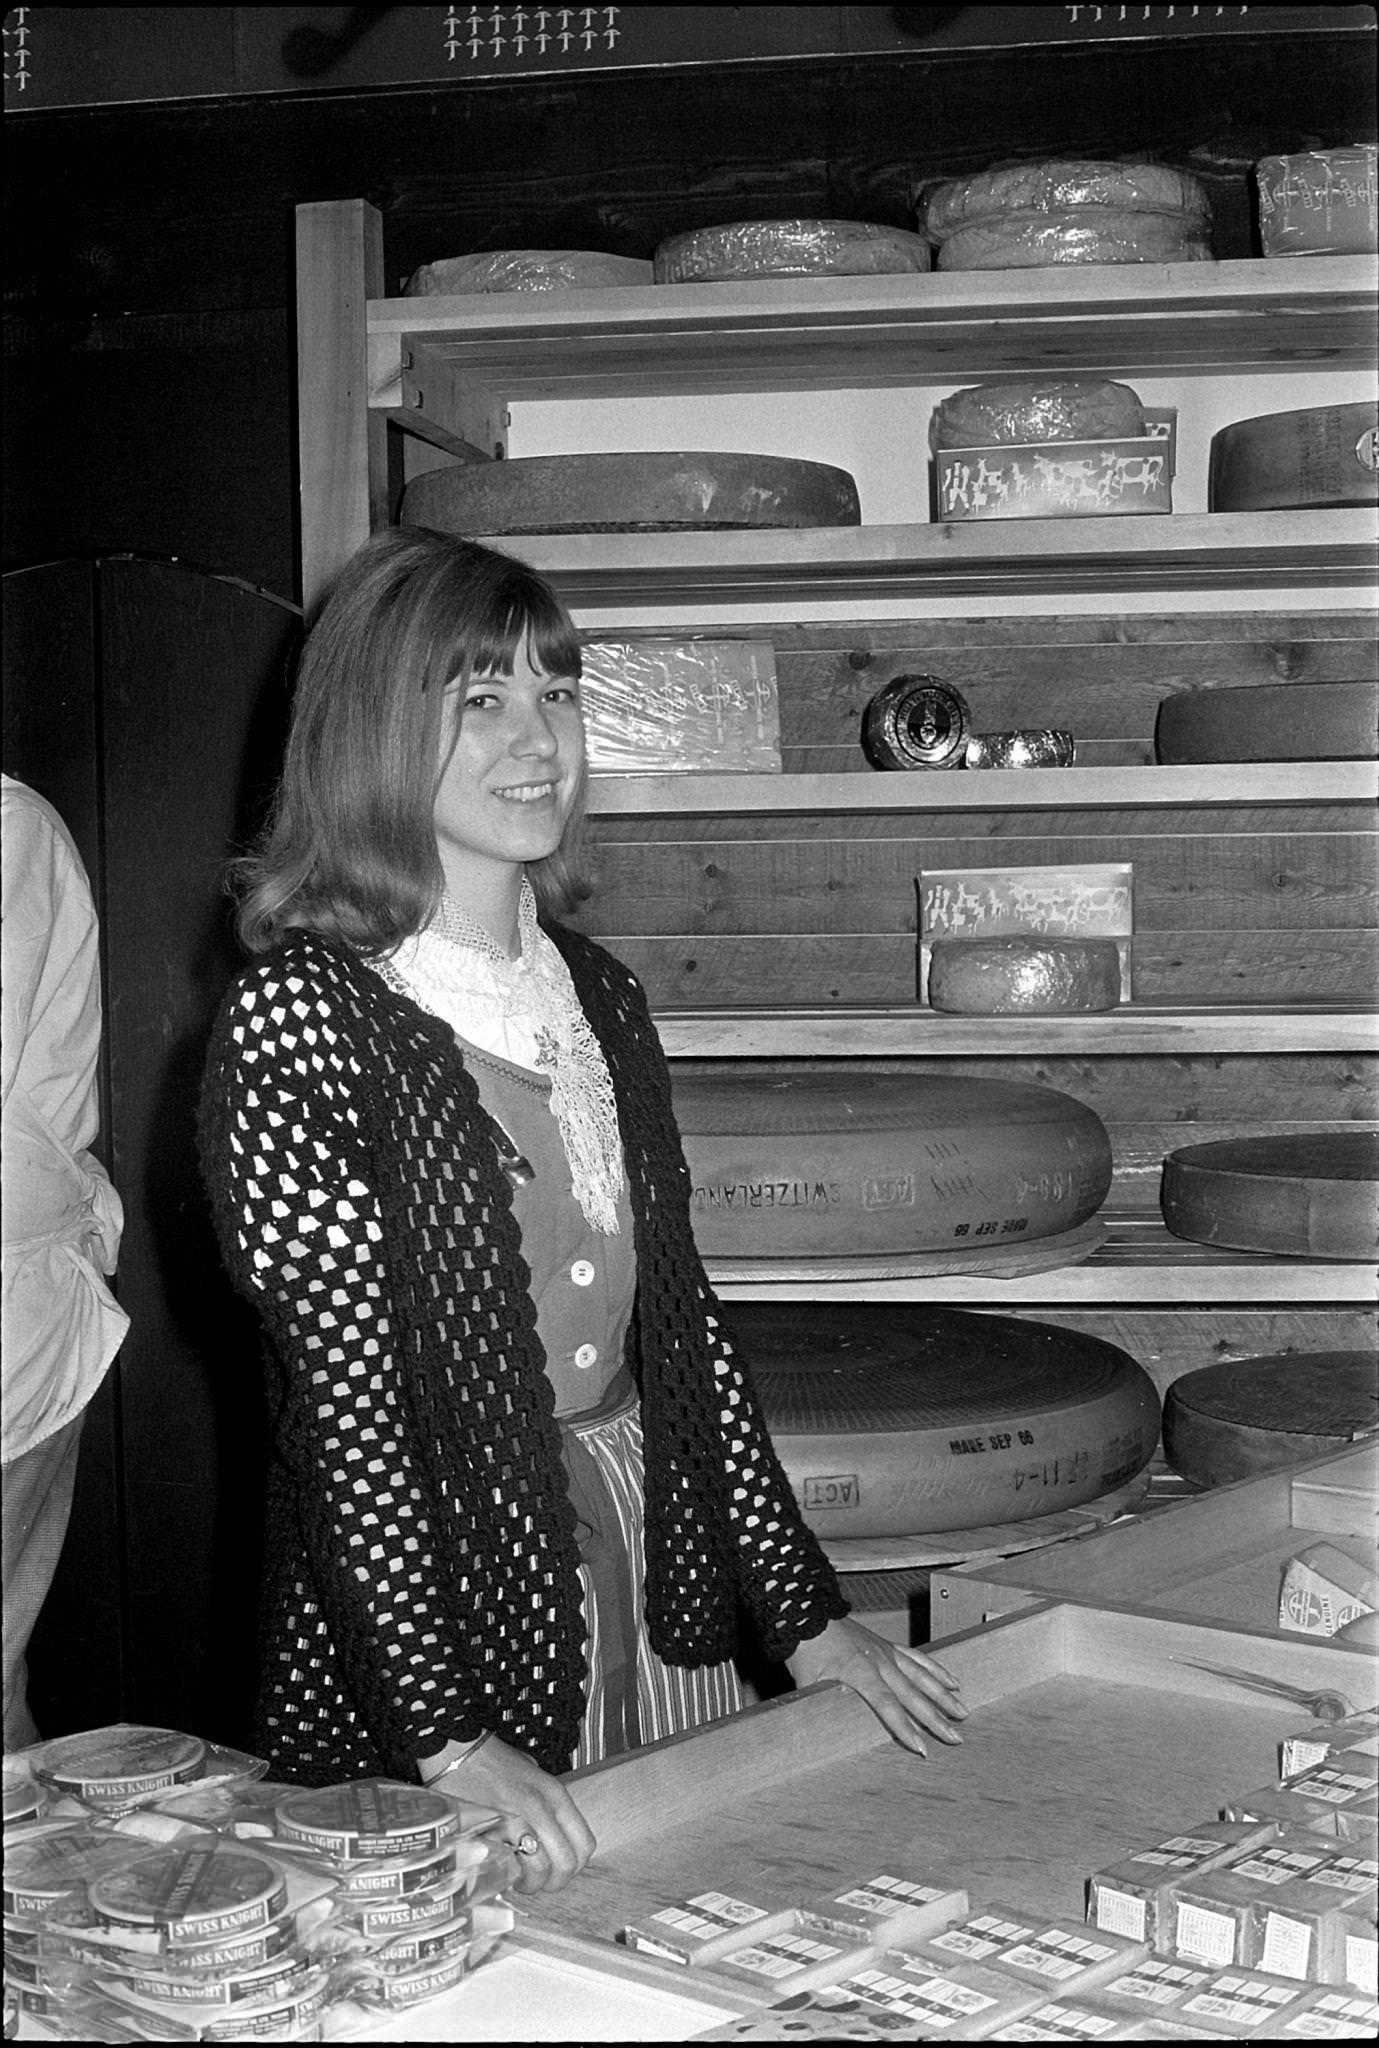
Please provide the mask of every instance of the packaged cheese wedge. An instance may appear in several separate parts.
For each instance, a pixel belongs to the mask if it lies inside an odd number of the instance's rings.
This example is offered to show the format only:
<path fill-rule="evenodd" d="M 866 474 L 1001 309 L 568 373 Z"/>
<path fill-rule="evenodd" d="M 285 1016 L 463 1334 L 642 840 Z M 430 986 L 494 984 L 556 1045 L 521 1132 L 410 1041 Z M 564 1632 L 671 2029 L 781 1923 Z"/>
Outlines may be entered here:
<path fill-rule="evenodd" d="M 1090 1927 L 1076 1920 L 1033 1914 L 998 1902 L 985 1906 L 946 1930 L 915 1945 L 915 1953 L 943 1967 L 962 1960 L 980 1963 L 1037 1985 L 1071 1995 L 1089 1991 L 1148 1955 L 1149 1943 Z"/>
<path fill-rule="evenodd" d="M 670 1900 L 622 1929 L 619 1938 L 626 1946 L 671 1962 L 690 1966 L 710 1964 L 732 1947 L 780 1933 L 790 1926 L 796 1909 L 780 1897 L 739 1896 L 711 1889 L 683 1900 Z"/>

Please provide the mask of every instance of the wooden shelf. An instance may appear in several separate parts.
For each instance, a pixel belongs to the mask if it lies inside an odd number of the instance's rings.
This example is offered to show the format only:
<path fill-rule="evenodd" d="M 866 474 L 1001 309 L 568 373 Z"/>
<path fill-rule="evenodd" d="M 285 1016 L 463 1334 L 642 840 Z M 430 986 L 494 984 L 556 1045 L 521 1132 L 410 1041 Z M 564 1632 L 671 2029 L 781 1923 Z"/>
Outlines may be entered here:
<path fill-rule="evenodd" d="M 968 273 L 865 278 L 769 279 L 706 285 L 372 300 L 368 307 L 370 403 L 434 440 L 458 391 L 463 399 L 562 399 L 777 389 L 832 389 L 962 382 L 1011 371 L 1172 376 L 1298 366 L 1369 367 L 1374 359 L 1376 265 L 1364 256 Z"/>
<path fill-rule="evenodd" d="M 1376 566 L 1376 521 L 1368 508 L 1252 513 L 1180 514 L 673 533 L 477 536 L 525 560 L 551 579 L 571 606 L 714 604 L 791 600 L 1010 596 L 1087 591 L 1276 588 L 1281 582 L 1317 587 L 1369 582 Z"/>
<path fill-rule="evenodd" d="M 818 1262 L 705 1260 L 709 1280 L 723 1300 L 933 1302 L 997 1309 L 1043 1305 L 1131 1305 L 1203 1307 L 1225 1303 L 1294 1304 L 1374 1302 L 1375 1284 L 1372 1264 L 1281 1258 L 1192 1244 L 1171 1235 L 1156 1214 L 1101 1212 L 1109 1240 L 1085 1262 L 1009 1278 L 938 1276 L 892 1277 L 899 1259 L 886 1260 L 891 1277 L 868 1277 L 863 1259 L 822 1268 Z M 821 1270 L 840 1277 L 813 1277 Z"/>
<path fill-rule="evenodd" d="M 859 771 L 821 774 L 728 774 L 594 775 L 589 782 L 589 816 L 716 815 L 755 813 L 912 812 L 1247 806 L 1280 804 L 1372 801 L 1379 789 L 1379 771 L 1373 763 L 1344 761 L 955 771 Z"/>
<path fill-rule="evenodd" d="M 655 1019 L 663 1048 L 670 1058 L 940 1057 L 1235 1054 L 1244 1053 L 1364 1053 L 1376 1050 L 1379 1037 L 1373 1012 L 1363 1005 L 1227 1006 L 1184 1008 L 1129 1005 L 1107 1014 L 1053 1017 L 966 1017 L 942 1015 L 916 1004 L 879 1007 L 839 1005 L 824 1009 L 729 1009 L 662 1011 Z"/>

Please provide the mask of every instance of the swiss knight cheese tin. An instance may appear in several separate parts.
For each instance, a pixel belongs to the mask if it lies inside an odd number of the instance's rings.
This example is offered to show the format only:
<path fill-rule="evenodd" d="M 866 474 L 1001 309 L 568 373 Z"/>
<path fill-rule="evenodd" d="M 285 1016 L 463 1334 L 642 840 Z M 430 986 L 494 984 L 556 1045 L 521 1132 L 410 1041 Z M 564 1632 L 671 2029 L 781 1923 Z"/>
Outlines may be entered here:
<path fill-rule="evenodd" d="M 101 1835 L 90 1829 L 80 1828 L 6 1841 L 4 1865 L 3 1910 L 7 1923 L 45 1914 L 81 1896 L 88 1882 L 126 1866 L 133 1859 L 129 1840 Z M 6 1945 L 10 1944 L 11 1930 L 7 1924 Z"/>
<path fill-rule="evenodd" d="M 172 1731 L 147 1728 L 117 1728 L 81 1734 L 47 1743 L 35 1767 L 36 1773 L 56 1789 L 95 1807 L 122 1806 L 192 1780 L 199 1776 L 205 1757 L 205 1745 L 195 1738 Z"/>
<path fill-rule="evenodd" d="M 89 1904 L 106 1927 L 158 1928 L 169 1941 L 206 1943 L 236 1931 L 262 1927 L 276 1918 L 286 1904 L 286 1883 L 282 1871 L 264 1858 L 242 1849 L 200 1844 L 156 1851 L 90 1885 Z"/>
<path fill-rule="evenodd" d="M 425 1855 L 460 1832 L 460 1812 L 454 1802 L 423 1787 L 382 1780 L 365 1780 L 288 1795 L 275 1807 L 276 1826 L 282 1839 L 313 1848 L 341 1862 Z"/>

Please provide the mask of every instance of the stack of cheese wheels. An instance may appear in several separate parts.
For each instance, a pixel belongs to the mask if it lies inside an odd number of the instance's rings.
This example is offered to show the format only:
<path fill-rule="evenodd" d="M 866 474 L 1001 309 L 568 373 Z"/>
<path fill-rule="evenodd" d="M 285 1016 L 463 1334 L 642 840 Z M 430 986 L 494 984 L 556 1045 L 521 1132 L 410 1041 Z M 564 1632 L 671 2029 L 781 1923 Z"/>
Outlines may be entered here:
<path fill-rule="evenodd" d="M 1219 1141 L 1177 1149 L 1164 1160 L 1160 1205 L 1169 1230 L 1186 1239 L 1230 1248 L 1325 1259 L 1370 1261 L 1379 1249 L 1379 1131 L 1285 1134 Z"/>
<path fill-rule="evenodd" d="M 820 1305 L 735 1304 L 731 1316 L 771 1436 L 809 1524 L 822 1536 L 843 1539 L 953 1531 L 1017 1522 L 1074 1507 L 1127 1484 L 1150 1460 L 1158 1443 L 1160 1405 L 1152 1380 L 1133 1358 L 1108 1342 L 1038 1322 L 948 1309 Z"/>
<path fill-rule="evenodd" d="M 839 468 L 800 459 L 751 454 L 658 452 L 523 458 L 491 463 L 458 464 L 413 478 L 404 492 L 399 523 L 470 536 L 846 526 L 860 525 L 860 504 L 854 478 Z"/>
<path fill-rule="evenodd" d="M 1266 257 L 1373 253 L 1379 245 L 1379 149 L 1373 144 L 1356 144 L 1348 147 L 1263 158 L 1255 165 L 1261 250 Z"/>
<path fill-rule="evenodd" d="M 738 1258 L 902 1254 L 1007 1248 L 1073 1229 L 1096 1212 L 1109 1190 L 1112 1166 L 1108 1136 L 1096 1113 L 1065 1093 L 1034 1085 L 945 1075 L 904 1076 L 807 1073 L 767 1080 L 743 1070 L 722 1078 L 680 1077 L 674 1084 L 675 1108 L 692 1176 L 694 1231 L 701 1253 Z"/>
<path fill-rule="evenodd" d="M 926 238 L 907 230 L 866 222 L 814 219 L 781 219 L 735 222 L 694 230 L 668 238 L 654 252 L 654 277 L 656 283 L 683 284 L 763 277 L 896 274 L 927 271 L 931 263 Z"/>
<path fill-rule="evenodd" d="M 406 285 L 406 295 L 452 295 L 618 288 L 648 285 L 654 280 L 651 261 L 621 257 L 597 251 L 520 249 L 478 253 L 440 260 L 419 267 Z"/>
<path fill-rule="evenodd" d="M 1156 752 L 1163 764 L 1373 758 L 1379 723 L 1379 685 L 1371 680 L 1195 689 L 1174 694 L 1160 702 L 1156 725 Z"/>
<path fill-rule="evenodd" d="M 931 943 L 928 996 L 934 1010 L 963 1015 L 1047 1015 L 1103 1012 L 1117 1006 L 1121 996 L 1121 963 L 1118 942 L 1110 938 L 1061 938 L 1030 934 L 987 938 L 938 938 Z"/>
<path fill-rule="evenodd" d="M 1379 1384 L 1373 1352 L 1335 1351 L 1319 1353 L 1287 1353 L 1225 1361 L 1185 1374 L 1171 1384 L 1163 1406 L 1163 1444 L 1166 1460 L 1182 1477 L 1205 1487 L 1227 1484 L 1342 1447 L 1379 1428 Z"/>
<path fill-rule="evenodd" d="M 1212 512 L 1339 507 L 1379 503 L 1379 409 L 1371 400 L 1258 416 L 1232 423 L 1212 436 L 1209 467 L 1209 507 Z"/>
<path fill-rule="evenodd" d="M 931 412 L 929 426 L 930 451 L 1141 437 L 1147 432 L 1144 411 L 1138 395 L 1128 386 L 1115 381 L 1089 378 L 1043 378 L 1012 380 L 958 390 L 938 403 Z"/>
<path fill-rule="evenodd" d="M 926 195 L 923 210 L 926 233 L 938 249 L 937 267 L 942 270 L 1000 269 L 1075 264 L 1211 261 L 1209 205 L 1198 180 L 1163 166 L 1099 161 L 1053 161 L 1017 165 L 942 184 Z"/>

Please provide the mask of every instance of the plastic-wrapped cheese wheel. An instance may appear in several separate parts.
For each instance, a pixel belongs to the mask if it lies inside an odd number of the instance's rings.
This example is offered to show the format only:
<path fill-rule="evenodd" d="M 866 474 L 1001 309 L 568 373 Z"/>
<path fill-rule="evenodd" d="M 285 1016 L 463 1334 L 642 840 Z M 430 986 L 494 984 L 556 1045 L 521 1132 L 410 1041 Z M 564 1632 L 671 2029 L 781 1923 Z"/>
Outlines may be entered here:
<path fill-rule="evenodd" d="M 1140 397 L 1128 386 L 1114 381 L 1084 378 L 1015 380 L 960 390 L 941 400 L 930 415 L 929 437 L 931 450 L 1143 436 L 1146 427 Z"/>
<path fill-rule="evenodd" d="M 58 1739 L 44 1746 L 36 1767 L 39 1775 L 61 1792 L 68 1793 L 92 1806 L 110 1806 L 130 1803 L 198 1777 L 206 1754 L 205 1745 L 196 1738 L 173 1731 L 135 1726 L 117 1726 Z"/>
<path fill-rule="evenodd" d="M 1350 147 L 1263 158 L 1255 165 L 1261 250 L 1266 257 L 1373 253 L 1379 245 L 1379 149 L 1373 144 L 1357 144 Z"/>
<path fill-rule="evenodd" d="M 936 939 L 931 946 L 928 990 L 931 1007 L 948 1013 L 971 1015 L 1027 1015 L 1093 1013 L 1115 1008 L 1121 997 L 1120 949 L 1113 938 L 1067 939 L 1012 936 L 986 939 Z"/>
<path fill-rule="evenodd" d="M 279 1802 L 274 1812 L 281 1836 L 342 1860 L 418 1855 L 437 1848 L 460 1830 L 460 1810 L 454 1801 L 425 1788 L 386 1780 L 370 1779 L 289 1794 Z"/>
<path fill-rule="evenodd" d="M 1210 262 L 1214 261 L 1204 225 L 1195 216 L 1085 207 L 1054 216 L 1036 212 L 1017 212 L 972 223 L 948 235 L 940 245 L 936 267 L 943 272 L 1091 264 Z"/>
<path fill-rule="evenodd" d="M 110 1925 L 160 1928 L 170 1940 L 210 1942 L 222 1933 L 266 1924 L 277 1916 L 286 1901 L 285 1879 L 281 1870 L 267 1859 L 237 1847 L 232 1849 L 216 1844 L 212 1846 L 172 1847 L 154 1852 L 90 1885 L 89 1902 L 100 1920 Z"/>
<path fill-rule="evenodd" d="M 941 241 L 961 227 L 1014 212 L 1061 216 L 1071 209 L 1090 208 L 1182 215 L 1206 224 L 1210 216 L 1206 191 L 1197 179 L 1164 166 L 1099 160 L 1054 160 L 1007 166 L 937 186 L 924 198 L 924 223 L 931 240 Z"/>
<path fill-rule="evenodd" d="M 400 522 L 467 535 L 502 535 L 811 527 L 860 524 L 860 504 L 854 479 L 840 468 L 802 459 L 731 452 L 650 452 L 533 457 L 481 464 L 457 464 L 413 478 L 404 494 Z"/>
<path fill-rule="evenodd" d="M 407 282 L 406 295 L 450 295 L 518 292 L 541 292 L 649 285 L 653 280 L 652 264 L 647 260 L 626 258 L 597 251 L 521 249 L 470 254 L 422 265 Z"/>
<path fill-rule="evenodd" d="M 656 283 L 695 283 L 768 276 L 901 274 L 929 270 L 930 258 L 927 240 L 914 232 L 873 223 L 838 220 L 784 219 L 735 222 L 686 232 L 663 241 L 655 252 L 654 271 Z"/>

